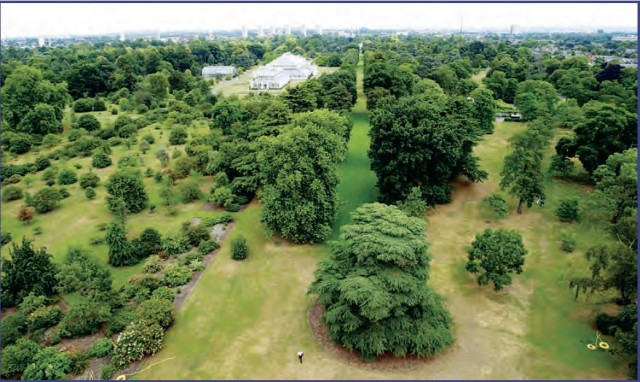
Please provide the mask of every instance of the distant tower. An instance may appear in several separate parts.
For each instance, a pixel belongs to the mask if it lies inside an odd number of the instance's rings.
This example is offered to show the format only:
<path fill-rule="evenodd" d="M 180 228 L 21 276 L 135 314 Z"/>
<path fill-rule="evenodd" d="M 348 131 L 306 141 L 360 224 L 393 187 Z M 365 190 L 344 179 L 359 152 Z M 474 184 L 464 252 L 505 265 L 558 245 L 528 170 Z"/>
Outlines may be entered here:
<path fill-rule="evenodd" d="M 515 24 L 511 24 L 510 29 L 510 35 L 513 36 L 515 32 Z"/>
<path fill-rule="evenodd" d="M 271 35 L 274 36 L 276 35 L 276 29 L 275 25 L 272 25 L 271 28 Z"/>
<path fill-rule="evenodd" d="M 45 41 L 44 37 L 39 37 L 38 40 L 38 46 L 40 47 L 44 47 L 45 45 Z"/>
<path fill-rule="evenodd" d="M 464 33 L 463 32 L 463 18 L 461 15 L 460 20 L 460 34 Z"/>
<path fill-rule="evenodd" d="M 242 28 L 242 37 L 243 39 L 247 39 L 248 37 L 248 30 L 246 25 L 243 25 Z"/>
<path fill-rule="evenodd" d="M 291 35 L 291 27 L 292 26 L 288 25 L 286 27 L 286 33 L 287 35 Z"/>
<path fill-rule="evenodd" d="M 126 41 L 125 40 L 125 35 L 124 31 L 122 31 L 120 32 L 120 36 L 119 40 L 122 42 Z"/>
<path fill-rule="evenodd" d="M 258 36 L 262 37 L 263 35 L 264 37 L 264 32 L 263 27 L 264 26 L 260 25 L 258 27 Z"/>
<path fill-rule="evenodd" d="M 307 33 L 306 26 L 303 24 L 301 27 L 303 37 L 307 37 Z"/>
<path fill-rule="evenodd" d="M 322 28 L 320 24 L 316 24 L 316 32 L 318 35 L 322 35 L 323 33 L 323 32 Z"/>

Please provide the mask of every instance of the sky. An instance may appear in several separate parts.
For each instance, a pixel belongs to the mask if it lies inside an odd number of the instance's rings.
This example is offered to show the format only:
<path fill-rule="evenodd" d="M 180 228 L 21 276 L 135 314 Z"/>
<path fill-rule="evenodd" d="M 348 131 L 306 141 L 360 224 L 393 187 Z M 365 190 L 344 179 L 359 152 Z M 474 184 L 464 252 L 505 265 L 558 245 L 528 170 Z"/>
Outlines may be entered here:
<path fill-rule="evenodd" d="M 578 4 L 574 3 L 554 4 L 385 4 L 254 4 L 175 4 L 105 3 L 63 4 L 2 4 L 1 8 L 0 28 L 1 38 L 106 34 L 133 31 L 216 30 L 240 29 L 244 24 L 250 29 L 256 29 L 261 24 L 266 30 L 273 25 L 280 28 L 290 24 L 294 29 L 304 24 L 309 29 L 314 29 L 317 23 L 325 29 L 358 27 L 404 29 L 459 29 L 461 18 L 464 30 L 483 29 L 507 31 L 513 23 L 516 27 L 516 32 L 540 28 L 559 30 L 606 30 L 637 29 L 637 4 Z"/>

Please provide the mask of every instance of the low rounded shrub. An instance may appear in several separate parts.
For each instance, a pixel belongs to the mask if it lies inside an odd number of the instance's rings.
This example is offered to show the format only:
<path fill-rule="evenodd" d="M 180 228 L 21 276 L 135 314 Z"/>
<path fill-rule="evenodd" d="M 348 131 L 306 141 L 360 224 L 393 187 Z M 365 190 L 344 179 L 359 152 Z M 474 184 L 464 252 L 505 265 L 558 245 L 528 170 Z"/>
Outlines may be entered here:
<path fill-rule="evenodd" d="M 139 361 L 146 355 L 152 355 L 159 351 L 163 347 L 164 331 L 160 325 L 140 320 L 137 320 L 128 325 L 126 329 L 118 338 L 115 344 L 112 355 L 112 360 L 117 367 L 123 368 L 132 362 Z"/>
<path fill-rule="evenodd" d="M 158 255 L 151 255 L 146 261 L 144 265 L 143 271 L 146 273 L 154 273 L 158 272 L 162 270 L 164 266 L 163 262 Z"/>
<path fill-rule="evenodd" d="M 190 280 L 192 276 L 192 272 L 185 266 L 173 264 L 167 267 L 164 272 L 164 276 L 163 280 L 165 285 L 169 287 L 175 287 L 187 284 Z"/>
<path fill-rule="evenodd" d="M 22 380 L 44 380 L 48 379 L 55 380 L 62 380 L 66 379 L 67 374 L 71 372 L 73 368 L 73 359 L 66 353 L 60 352 L 56 349 L 52 347 L 48 347 L 38 352 L 33 359 L 33 361 L 26 367 L 22 376 Z"/>
<path fill-rule="evenodd" d="M 2 376 L 9 379 L 17 373 L 23 372 L 33 361 L 36 355 L 43 348 L 37 343 L 27 339 L 19 339 L 16 344 L 7 346 L 3 342 L 2 357 L 1 355 L 2 363 Z"/>
<path fill-rule="evenodd" d="M 105 324 L 105 335 L 110 337 L 124 330 L 126 327 L 128 325 L 136 319 L 135 315 L 130 308 L 125 306 L 109 316 Z"/>
<path fill-rule="evenodd" d="M 243 260 L 247 258 L 249 253 L 248 246 L 246 240 L 243 236 L 238 236 L 232 240 L 231 245 L 231 255 L 232 259 L 237 260 Z"/>
<path fill-rule="evenodd" d="M 5 202 L 16 200 L 23 198 L 24 194 L 22 189 L 18 186 L 7 186 L 2 189 L 2 201 Z"/>
<path fill-rule="evenodd" d="M 501 219 L 507 216 L 508 212 L 508 208 L 506 200 L 501 195 L 497 194 L 493 194 L 483 199 L 483 203 L 491 210 L 496 220 L 497 219 Z"/>
<path fill-rule="evenodd" d="M 3 347 L 5 347 L 14 344 L 25 333 L 27 328 L 26 317 L 22 312 L 18 312 L 6 315 L 2 320 L 0 327 L 0 338 L 2 339 L 2 343 Z"/>
<path fill-rule="evenodd" d="M 562 236 L 561 249 L 565 252 L 570 253 L 574 251 L 576 247 L 577 243 L 574 237 L 570 235 L 566 234 Z"/>
<path fill-rule="evenodd" d="M 210 240 L 201 240 L 198 246 L 198 249 L 201 254 L 206 255 L 220 248 L 220 246 L 216 241 Z"/>
<path fill-rule="evenodd" d="M 162 299 L 166 300 L 172 303 L 175 297 L 175 293 L 173 289 L 166 286 L 163 286 L 159 288 L 155 290 L 154 290 L 151 296 L 152 299 Z"/>
<path fill-rule="evenodd" d="M 75 171 L 68 169 L 62 169 L 58 174 L 57 179 L 57 183 L 61 185 L 69 185 L 75 183 L 78 179 L 76 174 Z"/>
<path fill-rule="evenodd" d="M 101 168 L 105 168 L 111 165 L 112 161 L 110 157 L 106 154 L 101 152 L 97 152 L 99 153 L 94 154 L 92 158 L 92 166 L 100 169 Z"/>
<path fill-rule="evenodd" d="M 183 253 L 189 250 L 190 248 L 188 239 L 183 235 L 179 233 L 174 233 L 166 236 L 162 241 L 162 250 L 171 255 L 175 255 Z"/>
<path fill-rule="evenodd" d="M 568 198 L 560 201 L 560 204 L 556 211 L 556 216 L 563 222 L 568 222 L 577 221 L 579 218 L 579 203 L 578 199 L 574 198 Z"/>
<path fill-rule="evenodd" d="M 98 185 L 100 180 L 99 176 L 92 172 L 91 172 L 84 174 L 80 177 L 79 184 L 81 188 L 85 189 L 89 187 L 93 187 L 94 188 Z"/>
<path fill-rule="evenodd" d="M 92 200 L 96 197 L 96 193 L 94 189 L 91 187 L 87 187 L 85 190 L 85 195 L 88 200 Z"/>
<path fill-rule="evenodd" d="M 155 323 L 164 328 L 168 328 L 173 322 L 173 314 L 172 303 L 166 299 L 158 299 L 152 298 L 143 302 L 138 306 L 135 312 L 138 319 Z"/>
<path fill-rule="evenodd" d="M 27 326 L 30 331 L 35 331 L 41 329 L 46 329 L 51 327 L 57 324 L 61 321 L 62 317 L 62 312 L 58 306 L 47 306 L 38 308 L 27 316 Z"/>
<path fill-rule="evenodd" d="M 73 306 L 68 310 L 61 323 L 60 328 L 62 337 L 69 338 L 79 337 L 95 333 L 99 330 L 102 323 L 108 320 L 110 314 L 110 310 L 108 306 L 94 302 L 82 302 Z"/>
<path fill-rule="evenodd" d="M 100 358 L 105 357 L 111 354 L 114 346 L 114 344 L 112 340 L 108 338 L 102 338 L 97 340 L 92 344 L 90 349 L 88 355 L 93 358 Z"/>

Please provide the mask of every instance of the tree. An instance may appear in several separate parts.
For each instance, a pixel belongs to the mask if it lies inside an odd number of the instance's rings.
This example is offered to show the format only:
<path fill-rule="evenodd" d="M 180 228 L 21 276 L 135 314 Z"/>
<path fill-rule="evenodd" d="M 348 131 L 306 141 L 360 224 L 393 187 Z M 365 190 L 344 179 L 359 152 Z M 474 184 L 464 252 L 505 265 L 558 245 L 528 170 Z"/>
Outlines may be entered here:
<path fill-rule="evenodd" d="M 45 213 L 50 211 L 56 208 L 62 198 L 59 191 L 54 188 L 50 187 L 46 187 L 41 189 L 34 194 L 32 198 L 32 205 L 38 213 Z"/>
<path fill-rule="evenodd" d="M 263 150 L 257 155 L 265 186 L 261 199 L 264 207 L 261 219 L 266 223 L 268 229 L 296 243 L 313 243 L 322 241 L 331 233 L 331 226 L 338 208 L 336 191 L 337 183 L 337 158 L 342 158 L 346 150 L 346 146 L 342 137 L 330 131 L 325 130 L 316 125 L 310 125 L 304 128 L 298 127 L 288 129 L 277 137 L 262 137 Z"/>
<path fill-rule="evenodd" d="M 100 130 L 101 126 L 100 123 L 95 116 L 91 115 L 83 115 L 78 118 L 77 123 L 75 127 L 79 129 L 84 129 L 88 131 L 95 131 Z"/>
<path fill-rule="evenodd" d="M 102 152 L 98 152 L 92 156 L 92 166 L 98 168 L 98 169 L 107 167 L 111 165 L 112 164 L 112 160 L 111 159 L 106 153 Z"/>
<path fill-rule="evenodd" d="M 633 148 L 620 153 L 613 154 L 607 159 L 606 164 L 602 165 L 594 172 L 593 177 L 596 183 L 596 190 L 595 195 L 603 207 L 610 211 L 614 211 L 610 222 L 615 223 L 626 213 L 627 209 L 637 206 L 637 148 Z"/>
<path fill-rule="evenodd" d="M 161 73 L 153 73 L 155 74 L 150 74 L 147 78 L 149 85 L 149 91 L 155 98 L 160 100 L 165 99 L 167 95 L 169 90 L 169 83 L 168 78 L 165 74 Z"/>
<path fill-rule="evenodd" d="M 148 203 L 148 197 L 145 191 L 140 172 L 135 172 L 124 170 L 120 170 L 109 177 L 106 187 L 108 193 L 113 196 L 122 198 L 125 202 L 127 209 L 129 213 L 137 213 L 145 209 Z"/>
<path fill-rule="evenodd" d="M 63 169 L 58 173 L 57 182 L 58 184 L 63 185 L 69 185 L 74 183 L 77 182 L 77 175 L 75 171 L 68 169 Z"/>
<path fill-rule="evenodd" d="M 500 183 L 501 190 L 507 190 L 510 194 L 519 198 L 519 202 L 517 212 L 521 215 L 524 202 L 530 208 L 536 197 L 544 197 L 542 166 L 543 153 L 549 138 L 549 132 L 541 121 L 537 120 L 531 123 L 527 131 L 514 137 L 511 143 L 513 151 L 505 157 L 503 169 L 501 173 L 502 179 Z"/>
<path fill-rule="evenodd" d="M 128 211 L 126 204 L 123 198 L 119 197 L 116 197 L 112 195 L 107 195 L 107 205 L 109 209 L 119 223 L 124 224 L 126 220 L 126 216 Z"/>
<path fill-rule="evenodd" d="M 8 125 L 13 128 L 17 127 L 22 120 L 30 113 L 30 121 L 37 123 L 33 132 L 28 123 L 23 123 L 22 128 L 28 128 L 27 132 L 45 135 L 41 131 L 37 132 L 38 128 L 47 126 L 51 127 L 55 126 L 54 130 L 61 132 L 62 126 L 59 122 L 62 118 L 62 112 L 68 95 L 63 84 L 55 85 L 44 79 L 41 72 L 37 69 L 27 66 L 20 66 L 11 73 L 2 86 L 2 93 L 3 119 L 7 121 Z M 48 105 L 54 108 L 54 113 L 57 124 L 48 125 L 52 120 L 46 120 L 44 125 L 40 127 L 40 118 L 52 111 L 43 105 Z"/>
<path fill-rule="evenodd" d="M 58 352 L 57 348 L 49 347 L 39 351 L 33 358 L 32 362 L 26 367 L 22 376 L 22 380 L 61 380 L 66 379 L 67 374 L 72 371 L 73 362 L 70 356 L 66 353 Z"/>
<path fill-rule="evenodd" d="M 246 117 L 247 113 L 246 109 L 237 101 L 231 101 L 224 99 L 215 104 L 212 110 L 212 114 L 210 126 L 211 129 L 219 129 L 226 135 L 232 134 L 232 125 L 237 122 L 243 121 Z"/>
<path fill-rule="evenodd" d="M 10 258 L 2 260 L 2 289 L 3 305 L 9 307 L 19 304 L 22 300 L 32 292 L 37 295 L 50 296 L 54 295 L 57 282 L 55 276 L 57 268 L 52 261 L 52 257 L 43 247 L 36 251 L 33 246 L 32 242 L 23 237 L 21 244 L 17 245 L 13 242 L 10 251 Z"/>
<path fill-rule="evenodd" d="M 108 263 L 113 266 L 126 266 L 135 264 L 137 258 L 133 252 L 130 244 L 127 240 L 124 228 L 120 223 L 111 223 L 107 230 L 106 241 L 109 248 L 108 257 Z"/>
<path fill-rule="evenodd" d="M 574 164 L 569 158 L 559 155 L 555 155 L 551 157 L 551 162 L 549 170 L 550 173 L 560 173 L 565 180 L 573 171 Z"/>
<path fill-rule="evenodd" d="M 61 122 L 62 118 L 62 114 L 61 110 L 47 104 L 39 103 L 21 119 L 16 128 L 17 131 L 32 134 L 42 135 L 51 134 L 62 133 L 63 127 Z"/>
<path fill-rule="evenodd" d="M 169 143 L 172 145 L 180 145 L 185 144 L 188 136 L 186 129 L 183 127 L 175 127 L 171 130 L 169 138 Z"/>
<path fill-rule="evenodd" d="M 479 88 L 471 92 L 470 96 L 472 97 L 474 106 L 474 118 L 476 118 L 478 122 L 480 130 L 487 134 L 493 133 L 494 126 L 496 107 L 492 92 L 487 89 Z"/>
<path fill-rule="evenodd" d="M 453 187 L 447 182 L 461 173 L 476 183 L 486 178 L 487 173 L 479 168 L 472 151 L 479 139 L 481 132 L 472 114 L 473 104 L 465 99 L 447 97 L 441 93 L 434 91 L 428 94 L 404 97 L 392 102 L 385 99 L 378 104 L 371 117 L 371 143 L 369 151 L 372 169 L 377 175 L 377 184 L 380 191 L 380 201 L 390 203 L 405 199 L 413 187 L 420 187 L 424 200 L 430 205 L 449 202 Z"/>
<path fill-rule="evenodd" d="M 166 167 L 169 162 L 170 159 L 167 150 L 163 148 L 161 148 L 157 150 L 155 155 L 157 159 L 161 162 L 162 167 Z"/>
<path fill-rule="evenodd" d="M 320 263 L 315 273 L 315 281 L 310 285 L 309 292 L 318 294 L 318 301 L 325 310 L 323 320 L 329 331 L 330 338 L 367 359 L 389 352 L 399 356 L 410 354 L 424 356 L 437 354 L 453 342 L 453 323 L 450 315 L 443 305 L 439 296 L 427 286 L 430 256 L 427 251 L 428 245 L 424 235 L 424 222 L 419 219 L 408 217 L 396 207 L 376 203 L 362 205 L 351 214 L 353 223 L 342 227 L 339 239 L 333 244 L 331 256 Z"/>
<path fill-rule="evenodd" d="M 95 199 L 96 195 L 96 194 L 95 190 L 91 187 L 87 187 L 85 190 L 85 195 L 88 200 L 92 200 Z"/>
<path fill-rule="evenodd" d="M 416 217 L 423 218 L 427 208 L 427 205 L 422 198 L 422 193 L 419 187 L 413 187 L 407 198 L 404 202 L 398 204 L 398 208 L 411 217 Z"/>
<path fill-rule="evenodd" d="M 485 231 L 477 235 L 468 252 L 469 260 L 465 267 L 468 272 L 475 273 L 479 273 L 477 281 L 479 285 L 486 285 L 490 282 L 493 282 L 495 291 L 501 290 L 503 287 L 511 284 L 512 280 L 511 273 L 521 274 L 523 270 L 524 258 L 527 252 L 523 245 L 521 236 L 517 231 L 504 229 L 486 229 Z"/>

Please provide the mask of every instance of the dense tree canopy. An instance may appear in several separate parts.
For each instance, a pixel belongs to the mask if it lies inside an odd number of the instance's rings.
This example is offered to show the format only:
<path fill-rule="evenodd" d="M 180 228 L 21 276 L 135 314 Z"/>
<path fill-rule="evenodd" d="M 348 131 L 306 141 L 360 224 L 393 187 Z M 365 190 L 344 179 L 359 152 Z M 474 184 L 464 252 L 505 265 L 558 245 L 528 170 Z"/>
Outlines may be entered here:
<path fill-rule="evenodd" d="M 112 196 L 122 198 L 125 202 L 127 209 L 129 213 L 138 213 L 147 207 L 148 198 L 139 172 L 123 171 L 118 171 L 109 177 L 106 185 L 107 191 Z"/>
<path fill-rule="evenodd" d="M 424 221 L 409 217 L 395 207 L 376 203 L 363 205 L 352 214 L 353 223 L 342 227 L 339 239 L 333 244 L 331 257 L 320 263 L 315 274 L 315 279 L 308 292 L 318 294 L 318 300 L 325 310 L 323 320 L 328 327 L 330 338 L 367 359 L 389 352 L 399 356 L 412 354 L 422 356 L 437 354 L 453 342 L 452 319 L 439 298 L 427 285 L 430 257 L 427 251 L 428 245 L 424 235 Z"/>

